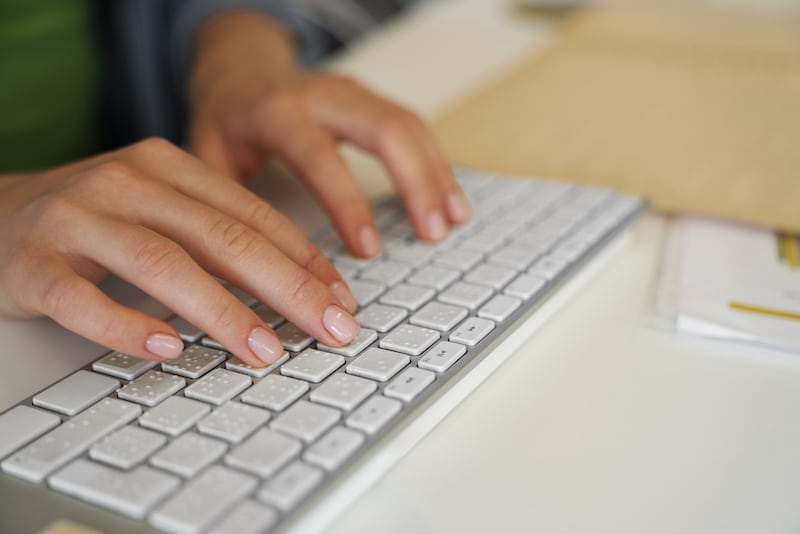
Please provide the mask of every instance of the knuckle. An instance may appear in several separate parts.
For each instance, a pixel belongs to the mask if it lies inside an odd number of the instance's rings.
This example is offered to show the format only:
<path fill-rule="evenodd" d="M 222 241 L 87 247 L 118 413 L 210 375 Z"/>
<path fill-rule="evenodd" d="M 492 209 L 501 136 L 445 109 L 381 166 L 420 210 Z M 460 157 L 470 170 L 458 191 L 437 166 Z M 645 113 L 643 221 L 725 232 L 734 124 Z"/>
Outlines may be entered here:
<path fill-rule="evenodd" d="M 314 279 L 314 276 L 308 271 L 302 268 L 298 273 L 290 286 L 292 288 L 291 293 L 291 300 L 295 302 L 304 302 L 308 300 L 304 297 L 305 293 L 310 290 Z"/>
<path fill-rule="evenodd" d="M 264 98 L 260 105 L 260 112 L 266 117 L 281 116 L 295 111 L 298 105 L 297 98 L 294 92 L 287 90 L 280 89 L 271 92 Z"/>
<path fill-rule="evenodd" d="M 378 145 L 383 149 L 387 149 L 396 145 L 401 142 L 410 135 L 414 128 L 413 116 L 409 114 L 397 111 L 388 113 L 378 122 L 375 135 Z"/>
<path fill-rule="evenodd" d="M 91 192 L 102 190 L 110 190 L 123 191 L 129 188 L 135 187 L 141 180 L 141 175 L 133 168 L 125 162 L 118 160 L 110 160 L 100 164 L 84 175 L 82 182 Z"/>
<path fill-rule="evenodd" d="M 64 318 L 69 315 L 73 308 L 70 304 L 74 295 L 79 288 L 80 280 L 74 277 L 62 277 L 55 277 L 45 284 L 41 289 L 41 293 L 39 298 L 41 310 L 44 314 L 54 318 L 63 322 Z"/>
<path fill-rule="evenodd" d="M 217 303 L 212 311 L 211 316 L 213 319 L 213 324 L 223 330 L 229 328 L 234 325 L 245 324 L 244 322 L 238 319 L 239 315 L 239 310 L 243 305 L 232 297 Z"/>
<path fill-rule="evenodd" d="M 246 225 L 238 221 L 229 219 L 222 218 L 212 225 L 209 235 L 212 241 L 220 250 L 220 254 L 233 261 L 250 256 L 254 251 L 258 249 L 259 241 L 257 234 Z"/>
<path fill-rule="evenodd" d="M 162 157 L 171 155 L 181 151 L 179 148 L 169 141 L 161 137 L 148 137 L 130 146 L 130 153 L 135 156 L 140 155 L 144 157 Z"/>
<path fill-rule="evenodd" d="M 159 279 L 176 272 L 181 263 L 185 262 L 187 257 L 186 253 L 180 246 L 165 239 L 151 239 L 138 247 L 133 257 L 134 265 L 139 275 L 146 278 L 153 279 Z"/>

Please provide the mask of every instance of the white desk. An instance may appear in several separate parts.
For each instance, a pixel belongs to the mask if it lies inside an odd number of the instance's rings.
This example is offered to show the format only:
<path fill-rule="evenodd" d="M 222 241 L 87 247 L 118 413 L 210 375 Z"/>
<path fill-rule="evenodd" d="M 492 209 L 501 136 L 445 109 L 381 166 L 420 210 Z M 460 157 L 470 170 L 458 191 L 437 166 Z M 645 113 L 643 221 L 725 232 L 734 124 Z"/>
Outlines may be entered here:
<path fill-rule="evenodd" d="M 353 506 L 330 528 L 331 533 L 522 532 L 573 533 L 787 533 L 800 531 L 800 416 L 800 361 L 793 357 L 745 347 L 679 338 L 653 330 L 645 324 L 649 298 L 656 276 L 664 219 L 649 214 L 636 225 L 632 242 L 590 284 Z M 334 68 L 348 73 L 430 117 L 509 66 L 530 46 L 547 38 L 547 29 L 508 18 L 498 0 L 445 0 L 373 37 L 335 63 Z M 103 350 L 88 343 L 80 357 L 62 358 L 57 348 L 72 337 L 43 320 L 32 322 L 0 321 L 0 338 L 18 351 L 3 358 L 28 358 L 30 370 L 18 366 L 16 376 L 4 376 L 0 396 L 0 411 L 19 399 L 16 391 L 40 389 L 75 367 L 102 354 Z M 286 182 L 269 192 L 309 228 L 319 221 L 318 215 L 303 219 L 306 196 L 294 194 L 299 186 Z M 374 164 L 352 155 L 351 160 L 366 190 L 375 195 L 388 188 Z"/>

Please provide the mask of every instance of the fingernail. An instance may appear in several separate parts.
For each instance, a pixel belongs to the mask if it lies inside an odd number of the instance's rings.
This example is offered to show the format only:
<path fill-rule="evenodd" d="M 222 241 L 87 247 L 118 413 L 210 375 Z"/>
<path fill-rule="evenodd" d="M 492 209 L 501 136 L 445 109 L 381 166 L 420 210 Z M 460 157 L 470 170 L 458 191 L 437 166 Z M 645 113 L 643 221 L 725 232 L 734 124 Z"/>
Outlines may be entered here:
<path fill-rule="evenodd" d="M 332 305 L 325 310 L 323 317 L 323 323 L 326 329 L 338 340 L 343 343 L 349 343 L 355 338 L 359 331 L 360 327 L 353 317 L 338 306 Z"/>
<path fill-rule="evenodd" d="M 347 311 L 354 312 L 358 306 L 357 302 L 349 289 L 345 283 L 341 281 L 335 281 L 330 285 L 330 289 L 339 302 Z"/>
<path fill-rule="evenodd" d="M 451 219 L 455 222 L 460 223 L 464 223 L 469 219 L 471 211 L 468 201 L 460 191 L 452 191 L 447 193 L 445 199 L 447 210 Z"/>
<path fill-rule="evenodd" d="M 268 364 L 270 364 L 277 360 L 283 353 L 283 346 L 277 338 L 262 327 L 255 327 L 248 336 L 248 346 L 258 358 Z"/>
<path fill-rule="evenodd" d="M 430 239 L 435 240 L 441 240 L 448 234 L 448 228 L 443 215 L 440 211 L 431 211 L 426 218 L 427 231 Z"/>
<path fill-rule="evenodd" d="M 377 255 L 381 249 L 380 239 L 374 227 L 370 226 L 366 226 L 360 230 L 360 239 L 362 251 L 369 257 Z"/>
<path fill-rule="evenodd" d="M 146 349 L 151 353 L 165 359 L 173 359 L 179 356 L 184 349 L 184 345 L 181 339 L 173 335 L 161 333 L 157 333 L 149 336 L 146 340 Z"/>

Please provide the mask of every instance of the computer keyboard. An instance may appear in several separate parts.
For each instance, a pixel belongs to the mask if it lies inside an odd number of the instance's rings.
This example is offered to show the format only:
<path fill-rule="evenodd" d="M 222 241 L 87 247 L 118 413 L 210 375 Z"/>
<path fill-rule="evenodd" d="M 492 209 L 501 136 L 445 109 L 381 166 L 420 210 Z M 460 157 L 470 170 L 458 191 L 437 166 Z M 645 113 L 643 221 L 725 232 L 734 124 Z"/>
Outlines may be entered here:
<path fill-rule="evenodd" d="M 388 435 L 422 415 L 442 393 L 462 379 L 506 337 L 512 333 L 638 215 L 643 201 L 606 190 L 535 179 L 513 179 L 457 168 L 457 176 L 473 205 L 473 218 L 439 244 L 418 242 L 397 198 L 385 199 L 374 205 L 376 222 L 382 234 L 383 254 L 367 261 L 349 256 L 332 228 L 321 229 L 312 239 L 345 276 L 360 307 L 356 317 L 362 328 L 355 341 L 343 348 L 324 346 L 252 297 L 236 289 L 230 289 L 277 332 L 287 353 L 268 368 L 251 368 L 192 325 L 176 316 L 171 321 L 188 346 L 179 358 L 159 364 L 112 352 L 0 415 L 0 465 L 4 475 L 23 479 L 172 533 L 214 532 L 219 533 L 266 532 L 293 525 L 299 513 L 318 505 L 326 489 L 339 482 L 394 436 Z"/>

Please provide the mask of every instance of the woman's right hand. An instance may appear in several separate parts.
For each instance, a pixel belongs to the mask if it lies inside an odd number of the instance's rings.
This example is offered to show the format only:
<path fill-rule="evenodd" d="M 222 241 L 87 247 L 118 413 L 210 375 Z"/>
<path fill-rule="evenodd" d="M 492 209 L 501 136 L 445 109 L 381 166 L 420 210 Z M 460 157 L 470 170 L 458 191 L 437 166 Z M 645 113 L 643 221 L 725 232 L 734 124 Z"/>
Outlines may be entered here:
<path fill-rule="evenodd" d="M 247 291 L 326 345 L 342 346 L 354 339 L 359 327 L 351 315 L 357 305 L 344 280 L 320 251 L 284 216 L 233 180 L 214 171 L 199 160 L 163 140 L 149 139 L 122 149 L 45 172 L 0 176 L 0 315 L 14 317 L 49 316 L 68 329 L 115 350 L 147 359 L 168 359 L 178 356 L 184 347 L 176 331 L 165 322 L 113 301 L 94 285 L 111 272 L 137 286 L 204 331 L 248 364 L 261 366 L 275 361 L 284 351 L 275 333 L 213 277 L 220 277 Z"/>

